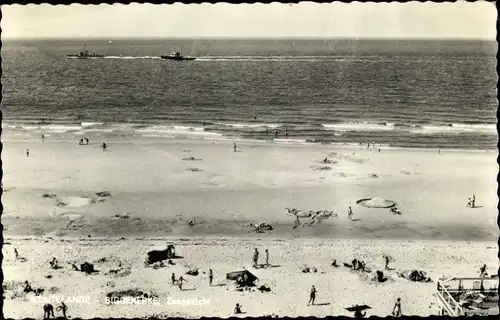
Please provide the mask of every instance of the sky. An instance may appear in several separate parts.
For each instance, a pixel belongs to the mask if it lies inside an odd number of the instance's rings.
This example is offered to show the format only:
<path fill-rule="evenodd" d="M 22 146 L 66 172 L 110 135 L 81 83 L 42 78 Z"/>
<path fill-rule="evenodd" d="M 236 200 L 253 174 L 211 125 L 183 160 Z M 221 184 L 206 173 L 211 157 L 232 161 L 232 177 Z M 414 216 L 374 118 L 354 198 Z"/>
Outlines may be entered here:
<path fill-rule="evenodd" d="M 302 38 L 306 37 L 323 38 L 374 38 L 421 39 L 469 39 L 494 40 L 496 36 L 496 26 L 497 12 L 494 4 L 483 1 L 479 2 L 434 3 L 429 1 L 422 3 L 418 2 L 400 3 L 345 3 L 319 4 L 311 2 L 304 2 L 297 4 L 217 4 L 169 5 L 135 4 L 125 5 L 119 4 L 54 6 L 48 5 L 10 5 L 1 7 L 3 16 L 1 23 L 3 39 L 24 38 L 167 38 L 175 37 L 186 38 Z"/>

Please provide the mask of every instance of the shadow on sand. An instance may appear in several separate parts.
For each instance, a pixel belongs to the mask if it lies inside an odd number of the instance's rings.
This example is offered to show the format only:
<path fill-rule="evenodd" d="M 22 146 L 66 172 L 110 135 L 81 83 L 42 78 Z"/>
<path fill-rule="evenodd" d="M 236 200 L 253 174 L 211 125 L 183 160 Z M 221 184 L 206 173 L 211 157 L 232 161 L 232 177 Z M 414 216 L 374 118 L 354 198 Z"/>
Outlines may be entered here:
<path fill-rule="evenodd" d="M 326 306 L 331 304 L 328 302 L 324 302 L 326 303 L 316 303 L 309 306 Z"/>

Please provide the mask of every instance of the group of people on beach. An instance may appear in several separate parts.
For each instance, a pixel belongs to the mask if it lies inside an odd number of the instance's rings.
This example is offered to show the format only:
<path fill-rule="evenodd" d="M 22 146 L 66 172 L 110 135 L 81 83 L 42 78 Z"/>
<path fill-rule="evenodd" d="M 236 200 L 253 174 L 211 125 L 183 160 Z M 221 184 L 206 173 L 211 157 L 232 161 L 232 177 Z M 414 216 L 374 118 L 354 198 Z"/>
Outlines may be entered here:
<path fill-rule="evenodd" d="M 268 249 L 265 249 L 265 264 L 263 265 L 259 265 L 258 262 L 259 256 L 259 252 L 257 248 L 256 247 L 252 256 L 253 267 L 256 268 L 264 266 L 264 267 L 268 267 L 270 266 L 269 261 L 269 254 Z"/>
<path fill-rule="evenodd" d="M 79 145 L 85 145 L 83 144 L 88 145 L 89 143 L 89 139 L 86 137 L 82 138 L 81 138 L 79 142 Z M 85 139 L 85 144 L 84 142 Z"/>
<path fill-rule="evenodd" d="M 177 285 L 181 291 L 183 290 L 183 286 L 184 282 L 189 282 L 186 280 L 181 276 L 177 279 L 174 272 L 173 274 L 172 272 L 171 279 L 171 284 L 173 285 Z"/>
<path fill-rule="evenodd" d="M 467 207 L 471 208 L 475 208 L 475 202 L 476 198 L 474 193 L 472 196 L 473 197 L 468 198 L 468 202 L 466 206 Z"/>
<path fill-rule="evenodd" d="M 54 312 L 54 308 L 52 304 L 46 303 L 43 307 L 44 314 L 43 319 L 50 319 L 50 317 L 55 318 Z M 66 304 L 62 301 L 61 300 L 61 305 L 57 307 L 56 311 L 61 311 L 64 319 L 68 319 L 66 313 L 66 312 L 68 308 Z"/>
<path fill-rule="evenodd" d="M 402 317 L 401 298 L 398 297 L 394 305 L 392 310 L 391 315 L 395 317 Z M 309 296 L 309 300 L 307 305 L 315 305 L 316 295 L 318 291 L 315 286 L 316 285 L 312 285 Z M 361 308 L 353 308 L 354 310 L 354 317 L 358 318 L 362 318 L 366 316 L 366 312 L 362 312 Z"/>
<path fill-rule="evenodd" d="M 173 285 L 177 285 L 182 292 L 183 290 L 183 286 L 184 282 L 189 282 L 181 276 L 178 278 L 176 278 L 175 273 L 172 273 L 171 278 L 171 284 Z M 213 270 L 211 269 L 209 269 L 208 275 L 209 285 L 212 286 L 213 280 Z"/>

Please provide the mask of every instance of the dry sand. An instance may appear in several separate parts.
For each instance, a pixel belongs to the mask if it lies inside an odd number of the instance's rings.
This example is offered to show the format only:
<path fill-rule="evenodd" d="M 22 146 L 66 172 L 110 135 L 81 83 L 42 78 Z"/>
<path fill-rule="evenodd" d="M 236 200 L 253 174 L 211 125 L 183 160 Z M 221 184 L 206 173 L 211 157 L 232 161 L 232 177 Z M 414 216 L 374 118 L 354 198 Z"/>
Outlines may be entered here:
<path fill-rule="evenodd" d="M 48 290 L 52 285 L 60 290 L 53 295 L 75 295 L 92 297 L 93 304 L 71 304 L 68 313 L 73 317 L 146 316 L 166 312 L 170 315 L 194 316 L 229 316 L 236 302 L 241 303 L 248 317 L 275 313 L 281 316 L 348 314 L 343 308 L 355 303 L 372 305 L 371 315 L 388 316 L 396 297 L 402 296 L 404 314 L 428 315 L 436 310 L 429 308 L 435 283 L 415 284 L 396 277 L 383 284 L 376 284 L 344 268 L 330 267 L 333 258 L 340 262 L 361 258 L 375 267 L 383 266 L 382 253 L 395 257 L 394 267 L 401 270 L 418 269 L 426 271 L 434 279 L 443 276 L 475 276 L 480 264 L 496 265 L 497 240 L 496 154 L 492 152 L 443 151 L 440 156 L 433 150 L 368 149 L 321 145 L 313 146 L 237 142 L 240 152 L 232 152 L 232 141 L 130 140 L 107 141 L 109 152 L 102 152 L 97 142 L 86 146 L 46 138 L 46 142 L 20 141 L 5 141 L 2 156 L 4 172 L 3 216 L 4 236 L 11 245 L 3 246 L 5 282 L 27 280 Z M 199 267 L 202 273 L 214 268 L 216 283 L 223 282 L 225 272 L 251 267 L 251 253 L 254 247 L 270 249 L 272 262 L 282 267 L 256 270 L 254 274 L 271 287 L 271 293 L 235 292 L 231 286 L 209 287 L 204 273 L 196 277 L 187 276 L 186 288 L 196 290 L 180 292 L 169 284 L 171 272 L 181 274 L 191 266 Z M 103 301 L 105 293 L 118 289 L 139 288 L 159 294 L 160 305 L 125 306 L 106 306 Z M 158 269 L 144 268 L 145 253 L 152 248 L 163 249 L 166 242 L 155 239 L 170 238 L 184 259 L 177 260 L 178 265 Z M 307 210 L 332 210 L 339 215 L 312 227 L 292 228 L 295 217 L 285 214 L 285 207 Z M 6 298 L 4 312 L 7 317 L 36 317 L 41 315 L 41 303 L 21 297 L 13 299 Z M 130 268 L 122 277 L 104 275 L 109 269 L 117 269 L 117 261 L 96 265 L 100 274 L 88 275 L 70 270 L 68 263 L 94 262 L 103 257 L 114 257 Z M 387 209 L 374 209 L 356 205 L 357 199 L 379 197 L 395 201 L 403 215 L 394 215 Z M 166 296 L 182 299 L 207 298 L 211 303 L 202 306 L 167 305 Z M 255 234 L 245 225 L 266 221 L 275 227 L 273 231 Z M 317 302 L 329 305 L 306 307 L 311 284 L 319 289 Z M 318 274 L 304 274 L 298 270 L 301 264 L 317 266 Z M 50 270 L 47 263 L 54 255 L 64 269 Z M 465 208 L 468 199 L 474 192 L 478 208 Z M 13 246 L 28 260 L 22 263 L 14 259 Z M 353 207 L 355 221 L 347 220 L 347 209 Z M 115 282 L 115 288 L 105 287 L 108 281 Z M 197 225 L 188 227 L 188 221 L 195 219 Z M 26 157 L 25 149 L 30 149 L 30 158 Z M 326 156 L 331 163 L 321 163 Z M 108 190 L 110 195 L 96 194 Z"/>

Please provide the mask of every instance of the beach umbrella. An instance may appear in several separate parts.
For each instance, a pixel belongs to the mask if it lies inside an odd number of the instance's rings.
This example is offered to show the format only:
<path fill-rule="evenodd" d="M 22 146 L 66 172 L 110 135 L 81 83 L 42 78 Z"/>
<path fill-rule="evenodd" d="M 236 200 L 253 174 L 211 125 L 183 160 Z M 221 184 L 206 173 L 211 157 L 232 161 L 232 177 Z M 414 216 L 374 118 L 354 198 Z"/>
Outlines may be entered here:
<path fill-rule="evenodd" d="M 355 305 L 355 306 L 344 308 L 347 310 L 351 312 L 362 311 L 366 310 L 371 309 L 371 307 L 366 305 Z"/>

